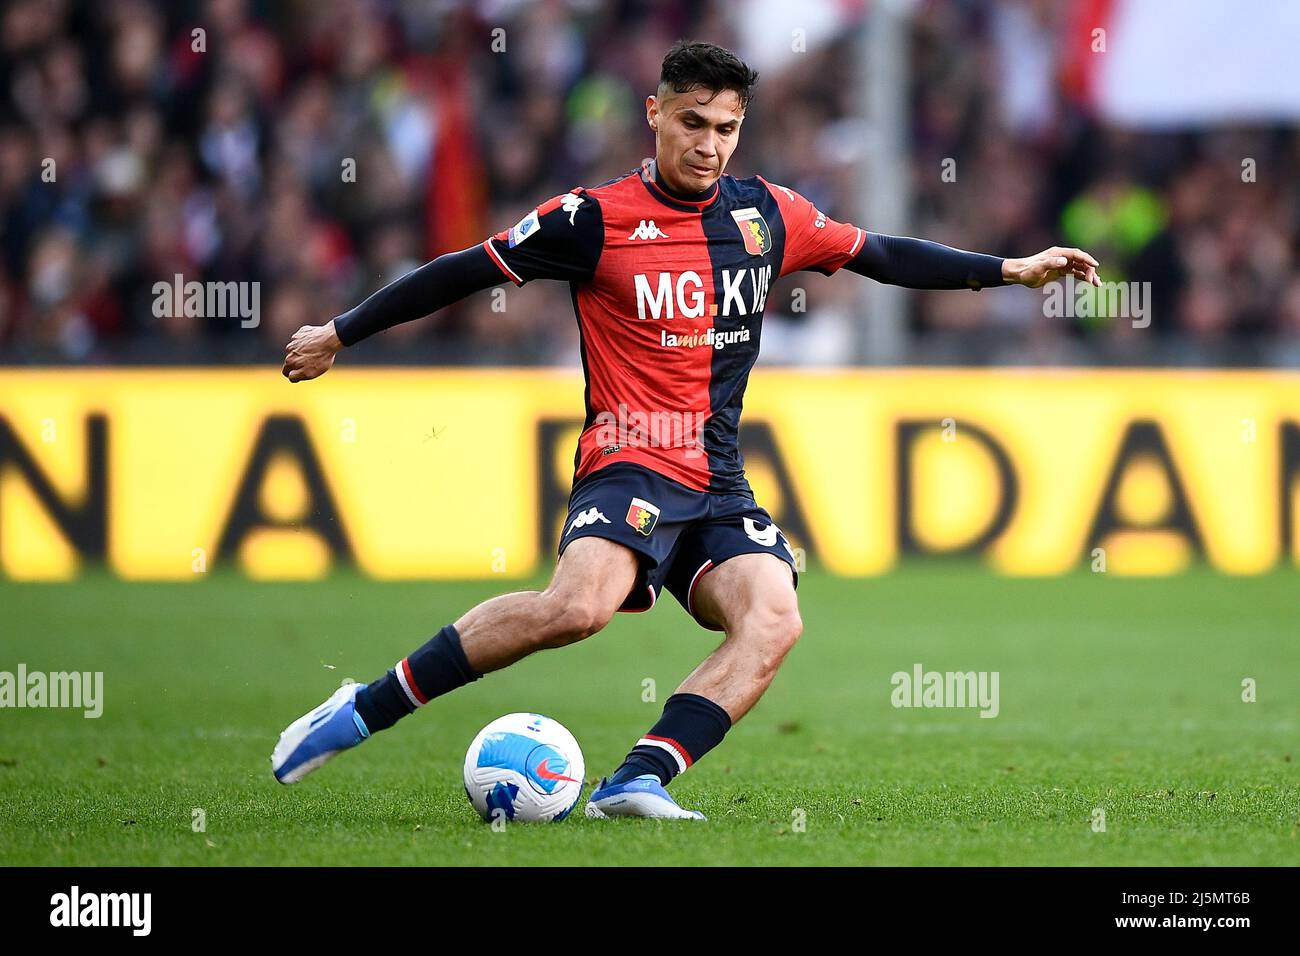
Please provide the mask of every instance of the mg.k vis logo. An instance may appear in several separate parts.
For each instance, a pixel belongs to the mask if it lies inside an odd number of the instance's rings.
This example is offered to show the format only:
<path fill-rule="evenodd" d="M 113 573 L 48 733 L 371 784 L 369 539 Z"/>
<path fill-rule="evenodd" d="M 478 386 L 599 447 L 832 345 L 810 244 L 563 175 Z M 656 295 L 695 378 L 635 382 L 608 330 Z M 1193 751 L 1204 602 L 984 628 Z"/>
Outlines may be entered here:
<path fill-rule="evenodd" d="M 746 251 L 751 255 L 760 256 L 765 255 L 771 247 L 771 235 L 767 224 L 759 211 L 754 207 L 748 207 L 743 209 L 733 210 L 731 214 L 737 225 L 745 244 Z"/>
<path fill-rule="evenodd" d="M 678 317 L 692 319 L 707 315 L 724 317 L 754 315 L 763 312 L 772 277 L 772 264 L 748 268 L 720 270 L 721 288 L 715 291 L 712 303 L 704 290 L 704 282 L 698 272 L 690 271 L 680 273 L 660 272 L 652 278 L 644 273 L 635 274 L 633 278 L 637 304 L 637 318 L 643 320 L 672 320 Z"/>

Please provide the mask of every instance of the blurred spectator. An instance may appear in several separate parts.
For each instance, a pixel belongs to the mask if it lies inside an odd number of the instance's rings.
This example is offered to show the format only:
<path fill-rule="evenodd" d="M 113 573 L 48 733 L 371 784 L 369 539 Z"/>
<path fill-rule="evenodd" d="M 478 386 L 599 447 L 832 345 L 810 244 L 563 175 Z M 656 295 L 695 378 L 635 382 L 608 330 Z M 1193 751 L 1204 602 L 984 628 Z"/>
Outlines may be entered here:
<path fill-rule="evenodd" d="M 505 228 L 542 200 L 577 185 L 595 185 L 634 167 L 654 149 L 641 112 L 664 51 L 675 38 L 700 36 L 733 46 L 752 33 L 744 3 L 412 0 L 114 0 L 12 0 L 0 14 L 0 361 L 273 361 L 296 326 L 324 321 L 425 260 Z M 1074 6 L 1064 0 L 918 0 L 913 9 L 909 75 L 912 234 L 994 254 L 1025 255 L 1056 243 L 1087 247 L 1101 258 L 1103 279 L 1151 283 L 1151 333 L 1140 335 L 1116 316 L 1047 319 L 1040 294 L 1013 289 L 992 294 L 909 293 L 909 362 L 1300 364 L 1300 176 L 1300 136 L 1294 128 L 1225 128 L 1194 133 L 1138 133 L 1099 126 L 1075 100 L 1063 50 Z M 759 173 L 800 191 L 831 216 L 871 224 L 856 204 L 872 163 L 861 107 L 857 8 L 815 49 L 765 70 L 731 173 Z M 577 337 L 566 288 L 539 283 L 475 297 L 431 321 L 399 328 L 358 347 L 366 361 L 576 364 Z M 864 317 L 859 280 L 789 277 L 772 289 L 764 362 L 834 365 L 854 359 Z M 258 326 L 155 309 L 154 283 L 183 280 L 259 282 L 263 315 Z M 1242 181 L 1241 156 L 1257 159 L 1258 181 Z M 951 161 L 956 181 L 939 175 Z"/>
<path fill-rule="evenodd" d="M 1072 16 L 1085 8 L 1062 0 L 945 3 L 921 2 L 914 21 L 915 179 L 916 233 L 962 247 L 1019 256 L 1055 243 L 1086 248 L 1099 258 L 1106 281 L 1149 283 L 1151 334 L 1135 335 L 1130 321 L 1103 314 L 1087 318 L 1044 319 L 1041 299 L 1012 292 L 957 301 L 944 293 L 917 294 L 912 362 L 1041 362 L 1147 364 L 1295 364 L 1294 332 L 1285 332 L 1284 294 L 1299 272 L 1300 207 L 1296 190 L 1300 134 L 1295 128 L 1219 128 L 1194 132 L 1143 133 L 1100 126 L 1071 94 L 1064 46 Z M 954 158 L 963 189 L 942 181 L 936 172 L 943 157 Z M 1243 177 L 1242 157 L 1254 157 L 1260 174 L 1251 181 Z"/>

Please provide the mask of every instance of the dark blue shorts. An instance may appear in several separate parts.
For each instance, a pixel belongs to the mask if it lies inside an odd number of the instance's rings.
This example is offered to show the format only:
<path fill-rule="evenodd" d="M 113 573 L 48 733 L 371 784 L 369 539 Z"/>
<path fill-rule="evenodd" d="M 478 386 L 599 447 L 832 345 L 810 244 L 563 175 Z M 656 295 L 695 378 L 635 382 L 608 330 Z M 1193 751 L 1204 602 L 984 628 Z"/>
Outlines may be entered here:
<path fill-rule="evenodd" d="M 621 463 L 608 466 L 580 480 L 573 488 L 559 546 L 560 554 L 575 539 L 591 536 L 611 540 L 627 546 L 640 556 L 641 574 L 620 610 L 633 612 L 651 609 L 664 586 L 704 627 L 719 629 L 696 616 L 691 597 L 700 578 L 710 569 L 735 556 L 750 553 L 770 553 L 789 563 L 797 587 L 794 555 L 787 540 L 768 513 L 748 494 L 721 494 L 696 491 L 639 465 Z"/>

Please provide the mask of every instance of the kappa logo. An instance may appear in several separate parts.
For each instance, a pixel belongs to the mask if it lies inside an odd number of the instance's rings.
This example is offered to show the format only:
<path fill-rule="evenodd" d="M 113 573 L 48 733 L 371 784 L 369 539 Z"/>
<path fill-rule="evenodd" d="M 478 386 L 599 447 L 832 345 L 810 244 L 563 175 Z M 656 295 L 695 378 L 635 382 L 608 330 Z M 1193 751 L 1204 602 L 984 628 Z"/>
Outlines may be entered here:
<path fill-rule="evenodd" d="M 629 240 L 641 239 L 644 240 L 651 240 L 661 238 L 669 238 L 655 223 L 653 219 L 649 220 L 641 220 L 638 226 L 628 237 Z"/>
<path fill-rule="evenodd" d="M 563 196 L 561 200 L 561 207 L 563 211 L 569 213 L 569 221 L 570 225 L 575 225 L 574 217 L 581 206 L 583 201 L 583 197 L 574 193 L 568 193 Z"/>
<path fill-rule="evenodd" d="M 648 537 L 656 526 L 660 511 L 658 507 L 642 499 L 633 496 L 626 517 L 627 523 L 641 534 Z"/>
<path fill-rule="evenodd" d="M 579 528 L 594 524 L 598 522 L 609 524 L 611 523 L 596 507 L 592 507 L 583 512 L 580 512 L 574 519 L 565 533 L 566 535 Z"/>

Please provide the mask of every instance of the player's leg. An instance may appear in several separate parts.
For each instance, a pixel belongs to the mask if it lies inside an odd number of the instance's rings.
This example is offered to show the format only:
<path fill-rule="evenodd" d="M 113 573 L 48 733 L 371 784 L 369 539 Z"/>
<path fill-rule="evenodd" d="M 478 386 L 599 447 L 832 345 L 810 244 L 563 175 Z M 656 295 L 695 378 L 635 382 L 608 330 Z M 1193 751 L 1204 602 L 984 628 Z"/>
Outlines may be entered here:
<path fill-rule="evenodd" d="M 599 785 L 588 800 L 588 816 L 624 815 L 702 818 L 699 813 L 680 809 L 663 787 L 719 743 L 728 731 L 759 699 L 802 630 L 794 588 L 793 556 L 784 537 L 761 509 L 706 525 L 691 535 L 670 574 L 668 586 L 693 616 L 705 626 L 726 632 L 725 642 L 683 682 L 667 702 L 659 721 L 640 740 L 612 776 Z"/>
<path fill-rule="evenodd" d="M 550 585 L 543 592 L 517 592 L 490 599 L 467 612 L 454 625 L 470 666 L 481 675 L 504 667 L 539 649 L 558 647 L 580 641 L 604 628 L 636 584 L 639 567 L 637 554 L 622 544 L 600 537 L 577 538 L 562 554 Z"/>
<path fill-rule="evenodd" d="M 294 783 L 343 750 L 351 748 L 433 699 L 537 651 L 580 641 L 602 629 L 635 587 L 639 568 L 637 554 L 622 544 L 597 537 L 583 537 L 572 542 L 565 550 L 547 589 L 506 594 L 480 604 L 368 685 L 345 685 L 317 708 L 295 721 L 283 732 L 272 756 L 273 772 L 280 783 Z"/>
<path fill-rule="evenodd" d="M 790 565 L 770 553 L 740 554 L 705 572 L 693 590 L 692 611 L 703 623 L 725 630 L 725 641 L 673 692 L 656 724 L 641 738 L 620 767 L 590 795 L 587 816 L 630 815 L 703 820 L 703 814 L 680 808 L 664 788 L 668 782 L 720 743 L 733 724 L 752 708 L 769 684 L 802 630 Z"/>
<path fill-rule="evenodd" d="M 675 693 L 703 697 L 725 710 L 732 724 L 740 720 L 757 702 L 771 682 L 784 659 L 803 631 L 790 565 L 769 553 L 740 554 L 702 575 L 693 597 L 693 612 L 702 622 L 726 632 L 724 642 L 684 680 Z"/>

